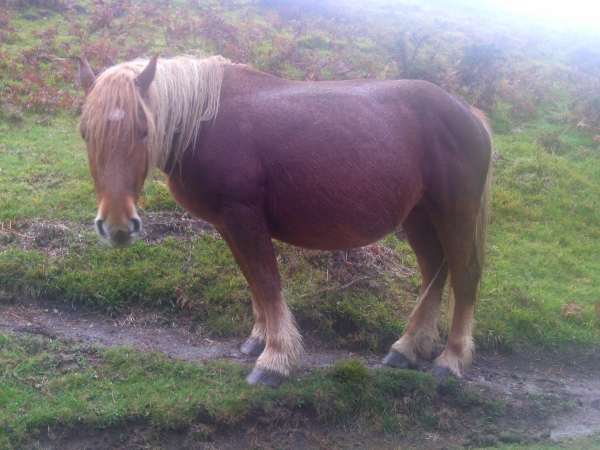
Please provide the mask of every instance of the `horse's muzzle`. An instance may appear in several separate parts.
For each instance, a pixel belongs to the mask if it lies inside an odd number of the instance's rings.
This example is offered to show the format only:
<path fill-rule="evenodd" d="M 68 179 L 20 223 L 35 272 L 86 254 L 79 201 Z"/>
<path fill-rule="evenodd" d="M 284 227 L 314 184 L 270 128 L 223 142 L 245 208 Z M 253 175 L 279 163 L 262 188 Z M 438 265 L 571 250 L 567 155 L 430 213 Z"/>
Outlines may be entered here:
<path fill-rule="evenodd" d="M 99 217 L 95 218 L 95 223 L 98 234 L 108 242 L 111 247 L 116 248 L 122 248 L 129 247 L 134 244 L 142 228 L 142 223 L 140 218 L 136 215 L 123 224 L 112 225 Z"/>

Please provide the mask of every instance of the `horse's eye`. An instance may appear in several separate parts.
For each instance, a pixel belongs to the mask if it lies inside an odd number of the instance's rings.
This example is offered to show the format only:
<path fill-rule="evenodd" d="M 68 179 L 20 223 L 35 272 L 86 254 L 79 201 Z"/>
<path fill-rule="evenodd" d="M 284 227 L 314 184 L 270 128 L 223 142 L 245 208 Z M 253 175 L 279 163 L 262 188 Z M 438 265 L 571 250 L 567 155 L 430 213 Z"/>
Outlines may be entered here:
<path fill-rule="evenodd" d="M 148 135 L 148 131 L 142 131 L 140 135 L 140 139 L 142 140 L 146 139 Z"/>
<path fill-rule="evenodd" d="M 81 136 L 84 141 L 87 142 L 88 140 L 85 134 L 86 133 L 81 133 Z"/>

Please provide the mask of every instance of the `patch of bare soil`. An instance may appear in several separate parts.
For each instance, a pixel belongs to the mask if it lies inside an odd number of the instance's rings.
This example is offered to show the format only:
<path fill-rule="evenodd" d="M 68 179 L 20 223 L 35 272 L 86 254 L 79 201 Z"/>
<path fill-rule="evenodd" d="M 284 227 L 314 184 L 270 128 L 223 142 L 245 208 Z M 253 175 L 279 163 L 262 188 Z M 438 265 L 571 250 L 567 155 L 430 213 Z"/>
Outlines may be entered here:
<path fill-rule="evenodd" d="M 71 248 L 76 250 L 86 248 L 92 244 L 85 237 L 85 233 L 92 231 L 92 225 L 85 227 L 79 224 L 67 222 L 53 222 L 52 221 L 15 221 L 2 223 L 0 227 L 0 247 L 5 246 L 12 245 L 26 251 L 31 249 L 35 249 L 51 257 L 59 257 L 64 255 Z"/>
<path fill-rule="evenodd" d="M 184 429 L 165 432 L 159 435 L 147 425 L 133 423 L 106 430 L 73 429 L 51 430 L 30 445 L 39 448 L 250 448 L 399 448 L 428 448 L 433 449 L 496 446 L 499 442 L 528 444 L 546 439 L 557 440 L 566 437 L 580 437 L 600 431 L 600 354 L 596 352 L 564 352 L 520 349 L 511 354 L 479 352 L 474 363 L 465 373 L 461 382 L 495 401 L 502 401 L 506 406 L 506 414 L 493 426 L 478 427 L 482 418 L 465 416 L 461 421 L 465 426 L 437 433 L 391 436 L 376 434 L 368 430 L 326 427 L 312 418 L 292 418 L 284 425 L 271 423 L 272 418 L 261 417 L 230 430 L 213 429 L 204 425 L 188 426 Z M 143 350 L 157 350 L 172 358 L 197 362 L 224 359 L 250 365 L 254 359 L 239 352 L 242 339 L 212 339 L 193 327 L 183 316 L 164 317 L 142 310 L 133 310 L 117 319 L 59 302 L 41 302 L 26 306 L 0 305 L 0 332 L 17 334 L 30 333 L 99 346 L 133 345 Z M 306 353 L 302 359 L 299 370 L 327 367 L 341 359 L 355 356 L 372 369 L 380 368 L 382 355 L 365 352 L 351 352 L 329 348 L 308 336 L 305 341 Z M 422 362 L 420 369 L 425 370 L 429 362 Z"/>
<path fill-rule="evenodd" d="M 180 211 L 167 212 L 169 213 L 162 212 L 159 214 L 148 213 L 143 216 L 143 229 L 140 237 L 143 242 L 148 243 L 159 243 L 165 239 L 165 237 L 170 237 L 176 240 L 188 241 L 205 233 L 216 233 L 215 229 L 210 224 L 194 218 L 190 214 Z"/>
<path fill-rule="evenodd" d="M 51 257 L 59 257 L 70 251 L 76 251 L 83 250 L 97 244 L 99 238 L 95 234 L 93 221 L 90 217 L 89 223 L 84 225 L 69 221 L 28 220 L 5 222 L 0 223 L 0 246 L 12 245 L 24 250 L 35 249 L 46 254 Z M 140 238 L 144 243 L 161 243 L 167 236 L 179 241 L 187 242 L 205 233 L 217 233 L 212 226 L 181 211 L 171 211 L 158 214 L 148 213 L 142 215 L 143 227 Z"/>

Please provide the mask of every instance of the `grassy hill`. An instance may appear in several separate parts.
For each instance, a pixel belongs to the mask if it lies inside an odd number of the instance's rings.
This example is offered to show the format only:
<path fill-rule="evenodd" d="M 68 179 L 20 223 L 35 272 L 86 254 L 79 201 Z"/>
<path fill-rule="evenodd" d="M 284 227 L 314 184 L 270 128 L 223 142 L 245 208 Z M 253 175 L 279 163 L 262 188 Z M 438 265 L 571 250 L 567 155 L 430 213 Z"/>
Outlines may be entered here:
<path fill-rule="evenodd" d="M 276 75 L 301 80 L 368 78 L 421 78 L 431 80 L 489 113 L 495 132 L 495 176 L 493 212 L 488 263 L 477 318 L 476 336 L 479 345 L 508 345 L 521 341 L 544 345 L 598 341 L 599 275 L 598 217 L 597 213 L 600 130 L 600 58 L 595 45 L 600 37 L 581 32 L 552 29 L 467 2 L 385 2 L 367 7 L 361 3 L 280 1 L 83 3 L 78 11 L 56 0 L 37 8 L 16 0 L 0 11 L 2 51 L 0 165 L 0 220 L 14 231 L 3 231 L 2 282 L 5 297 L 24 293 L 78 300 L 113 313 L 132 300 L 161 308 L 172 308 L 181 291 L 201 305 L 197 318 L 210 332 L 224 334 L 246 332 L 252 323 L 247 287 L 222 242 L 211 233 L 141 242 L 128 251 L 108 251 L 93 234 L 90 224 L 95 208 L 84 152 L 76 131 L 77 115 L 83 99 L 76 81 L 76 65 L 71 56 L 85 52 L 98 70 L 123 60 L 159 52 L 166 56 L 195 51 L 217 53 Z M 335 342 L 382 348 L 400 332 L 420 286 L 414 259 L 402 236 L 384 239 L 384 258 L 374 248 L 342 253 L 310 252 L 278 245 L 288 298 L 300 321 Z M 44 245 L 19 241 L 21 235 L 40 219 L 63 227 L 60 256 L 53 256 Z M 140 201 L 143 214 L 159 217 L 177 210 L 158 173 Z M 348 289 L 331 289 L 360 278 Z"/>
<path fill-rule="evenodd" d="M 310 81 L 363 78 L 419 78 L 431 81 L 489 113 L 495 134 L 493 206 L 486 272 L 476 314 L 475 336 L 478 347 L 511 348 L 517 344 L 561 348 L 571 344 L 591 346 L 600 342 L 600 202 L 600 35 L 588 30 L 558 29 L 467 1 L 385 2 L 367 5 L 363 2 L 271 0 L 104 2 L 80 2 L 77 9 L 60 0 L 5 0 L 0 8 L 0 297 L 3 303 L 38 297 L 77 302 L 117 316 L 134 303 L 174 315 L 183 298 L 191 309 L 191 319 L 209 335 L 244 335 L 253 325 L 249 291 L 224 242 L 211 229 L 193 224 L 173 203 L 158 172 L 145 189 L 139 207 L 148 233 L 130 250 L 109 250 L 95 234 L 92 223 L 96 207 L 83 144 L 76 130 L 83 97 L 76 80 L 76 63 L 71 57 L 84 52 L 97 72 L 121 61 L 160 53 L 165 57 L 191 52 L 215 53 L 281 77 Z M 303 331 L 340 347 L 383 350 L 401 334 L 418 294 L 420 279 L 411 249 L 398 232 L 372 247 L 346 252 L 317 252 L 276 245 L 287 298 Z"/>

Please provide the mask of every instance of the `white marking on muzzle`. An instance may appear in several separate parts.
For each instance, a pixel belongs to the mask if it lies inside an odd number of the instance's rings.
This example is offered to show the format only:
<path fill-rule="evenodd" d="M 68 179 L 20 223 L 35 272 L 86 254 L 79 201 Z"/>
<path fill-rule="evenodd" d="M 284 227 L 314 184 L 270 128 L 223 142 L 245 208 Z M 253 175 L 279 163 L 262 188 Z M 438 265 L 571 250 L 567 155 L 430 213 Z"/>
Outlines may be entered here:
<path fill-rule="evenodd" d="M 95 223 L 96 229 L 99 235 L 104 239 L 113 247 L 128 247 L 134 244 L 142 229 L 142 222 L 136 211 L 128 223 L 124 228 L 122 223 L 114 228 L 108 223 L 103 220 L 99 214 L 96 218 Z"/>
<path fill-rule="evenodd" d="M 106 239 L 108 238 L 108 236 L 103 226 L 103 221 L 100 215 L 98 214 L 94 221 L 96 228 L 96 230 L 100 236 Z"/>

